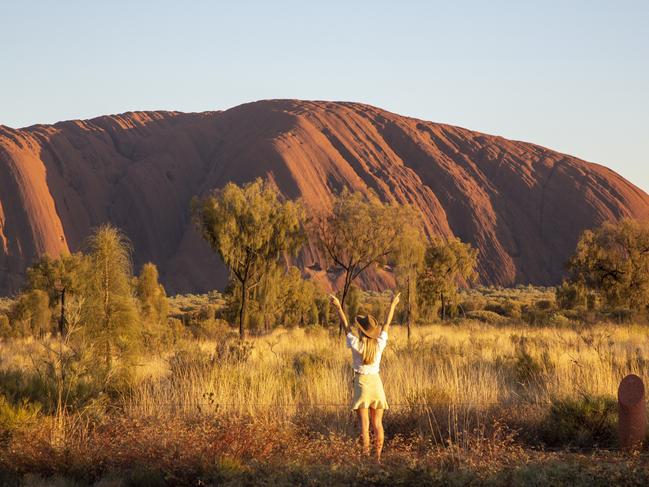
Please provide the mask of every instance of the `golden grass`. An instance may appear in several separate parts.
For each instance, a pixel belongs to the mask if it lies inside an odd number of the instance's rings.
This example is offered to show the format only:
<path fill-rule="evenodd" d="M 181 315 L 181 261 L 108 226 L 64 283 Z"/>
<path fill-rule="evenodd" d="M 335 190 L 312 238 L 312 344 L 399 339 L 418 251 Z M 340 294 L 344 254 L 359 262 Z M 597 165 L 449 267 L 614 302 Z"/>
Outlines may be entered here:
<path fill-rule="evenodd" d="M 43 415 L 0 443 L 0 465 L 19 476 L 28 471 L 48 475 L 59 473 L 97 479 L 113 471 L 126 472 L 146 465 L 143 475 L 163 474 L 173 482 L 188 482 L 211 472 L 218 485 L 229 475 L 243 483 L 292 468 L 283 481 L 292 484 L 294 475 L 317 476 L 323 484 L 374 482 L 375 470 L 366 467 L 353 440 L 356 434 L 354 413 L 349 410 L 351 383 L 350 353 L 335 330 L 316 328 L 277 329 L 270 335 L 251 338 L 253 348 L 247 360 L 235 360 L 223 354 L 225 341 L 234 346 L 238 340 L 209 341 L 183 340 L 170 351 L 141 358 L 130 392 L 115 398 L 90 424 L 90 413 L 72 412 L 63 423 Z M 566 473 L 563 457 L 526 448 L 537 444 L 546 428 L 554 428 L 554 418 L 546 419 L 553 401 L 591 396 L 615 397 L 619 381 L 630 372 L 646 378 L 649 367 L 649 334 L 640 326 L 600 325 L 584 328 L 534 328 L 522 325 L 496 326 L 467 321 L 456 324 L 437 324 L 415 328 L 409 344 L 404 328 L 393 326 L 382 364 L 382 374 L 391 408 L 385 418 L 387 438 L 385 472 L 396 483 L 450 479 L 495 479 L 493 485 L 522 485 Z M 31 372 L 43 348 L 37 339 L 22 339 L 0 342 L 0 369 Z M 611 454 L 612 465 L 597 475 L 625 472 L 625 457 Z M 583 464 L 567 472 L 570 479 L 584 468 L 599 469 L 599 461 L 584 457 Z M 632 474 L 645 481 L 649 471 L 635 469 Z"/>
<path fill-rule="evenodd" d="M 455 406 L 483 410 L 522 404 L 543 406 L 555 399 L 580 397 L 585 394 L 615 396 L 619 382 L 628 372 L 646 376 L 648 371 L 649 336 L 643 327 L 599 325 L 583 329 L 532 328 L 525 326 L 493 326 L 466 321 L 460 325 L 431 325 L 415 329 L 410 344 L 402 328 L 393 326 L 382 364 L 382 374 L 388 399 L 395 414 L 404 409 L 419 406 Z M 251 356 L 245 362 L 208 360 L 216 346 L 216 342 L 186 343 L 190 365 L 170 372 L 169 360 L 151 360 L 144 365 L 139 375 L 146 378 L 125 401 L 124 408 L 130 414 L 147 416 L 170 411 L 241 414 L 289 419 L 298 412 L 316 408 L 347 413 L 351 390 L 350 352 L 334 330 L 296 328 L 289 330 L 276 330 L 271 335 L 252 339 L 254 346 Z M 206 363 L 198 363 L 202 353 Z"/>

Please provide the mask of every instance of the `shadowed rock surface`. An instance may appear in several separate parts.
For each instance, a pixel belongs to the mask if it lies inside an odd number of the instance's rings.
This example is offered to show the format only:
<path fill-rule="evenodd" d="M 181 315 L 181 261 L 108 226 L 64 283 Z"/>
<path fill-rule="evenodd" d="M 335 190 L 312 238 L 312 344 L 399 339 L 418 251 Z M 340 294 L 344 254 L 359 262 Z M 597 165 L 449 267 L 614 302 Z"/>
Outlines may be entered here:
<path fill-rule="evenodd" d="M 228 274 L 191 225 L 189 209 L 191 198 L 230 182 L 243 183 L 258 177 L 271 177 L 287 197 L 301 197 L 313 209 L 327 208 L 332 195 L 345 186 L 360 190 L 372 189 L 383 199 L 413 204 L 422 211 L 427 233 L 457 236 L 479 248 L 479 278 L 484 284 L 509 285 L 520 283 L 557 284 L 563 273 L 563 265 L 574 248 L 580 232 L 608 220 L 626 217 L 649 219 L 649 196 L 610 169 L 529 143 L 513 141 L 452 126 L 405 117 L 359 103 L 270 100 L 246 104 L 221 112 L 188 113 L 170 112 L 139 112 L 16 129 L 0 126 L 0 295 L 18 291 L 25 268 L 39 254 L 81 249 L 92 228 L 109 221 L 123 229 L 133 243 L 135 268 L 150 260 L 158 265 L 168 292 L 200 292 L 224 286 Z M 319 257 L 310 244 L 298 260 L 307 273 L 322 281 L 337 279 L 314 264 Z M 363 285 L 377 289 L 392 284 L 388 271 L 366 274 Z"/>

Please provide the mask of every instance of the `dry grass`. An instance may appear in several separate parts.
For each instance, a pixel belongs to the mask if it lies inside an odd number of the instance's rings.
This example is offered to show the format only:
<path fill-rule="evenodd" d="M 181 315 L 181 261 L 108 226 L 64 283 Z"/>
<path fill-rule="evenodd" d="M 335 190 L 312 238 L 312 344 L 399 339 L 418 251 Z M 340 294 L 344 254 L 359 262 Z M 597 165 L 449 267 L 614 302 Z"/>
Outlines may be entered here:
<path fill-rule="evenodd" d="M 0 466 L 19 476 L 33 471 L 43 475 L 57 474 L 95 481 L 110 472 L 139 468 L 142 475 L 163 475 L 160 485 L 179 483 L 199 477 L 215 483 L 251 483 L 260 475 L 285 475 L 277 482 L 302 483 L 312 474 L 319 484 L 360 483 L 386 484 L 410 481 L 511 484 L 532 482 L 564 473 L 561 457 L 529 448 L 543 446 L 544 428 L 553 427 L 555 418 L 547 419 L 558 400 L 579 401 L 588 396 L 614 399 L 620 379 L 630 372 L 647 378 L 649 370 L 649 335 L 643 326 L 598 325 L 586 328 L 537 328 L 521 325 L 494 326 L 467 321 L 452 325 L 432 325 L 416 328 L 409 344 L 403 328 L 393 326 L 381 369 L 391 410 L 386 414 L 386 462 L 377 481 L 375 470 L 367 469 L 355 446 L 355 417 L 349 409 L 351 382 L 350 355 L 337 331 L 320 328 L 277 330 L 267 336 L 252 338 L 250 353 L 237 347 L 237 340 L 206 341 L 184 340 L 172 351 L 142 359 L 130 391 L 113 399 L 98 417 L 80 411 L 67 418 L 63 433 L 54 438 L 51 432 L 61 425 L 44 416 L 4 441 L 0 435 Z M 0 342 L 0 370 L 19 369 L 28 374 L 40 349 L 37 340 Z M 625 466 L 627 460 L 614 454 L 594 453 Z M 648 472 L 641 468 L 629 472 L 644 480 Z M 573 455 L 571 461 L 588 463 L 587 457 Z M 569 483 L 582 481 L 571 473 Z M 591 465 L 593 469 L 601 469 L 605 463 Z M 575 467 L 582 474 L 589 468 Z"/>
<path fill-rule="evenodd" d="M 614 397 L 621 378 L 631 372 L 645 377 L 648 371 L 649 335 L 643 327 L 601 325 L 580 330 L 515 326 L 495 327 L 473 322 L 465 322 L 460 325 L 432 325 L 415 329 L 412 340 L 408 344 L 403 328 L 393 327 L 382 365 L 382 375 L 389 401 L 397 414 L 400 408 L 416 405 L 470 405 L 476 410 L 521 403 L 539 405 L 549 404 L 553 399 L 606 395 Z M 344 408 L 349 402 L 351 375 L 349 351 L 334 330 L 296 328 L 289 330 L 277 330 L 268 336 L 252 339 L 253 349 L 249 359 L 241 361 L 213 358 L 217 342 L 186 343 L 186 366 L 170 370 L 169 360 L 155 359 L 143 365 L 140 376 L 149 378 L 136 388 L 125 404 L 126 411 L 133 415 L 153 415 L 170 410 L 192 412 L 207 404 L 224 412 L 256 416 L 277 415 L 289 418 L 301 409 L 332 406 Z"/>

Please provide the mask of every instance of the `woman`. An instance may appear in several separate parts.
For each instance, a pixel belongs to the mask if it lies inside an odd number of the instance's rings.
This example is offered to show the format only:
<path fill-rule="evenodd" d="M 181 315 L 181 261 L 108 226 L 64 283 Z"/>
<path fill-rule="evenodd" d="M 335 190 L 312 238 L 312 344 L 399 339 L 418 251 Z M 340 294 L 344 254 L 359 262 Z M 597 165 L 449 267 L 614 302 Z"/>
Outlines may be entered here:
<path fill-rule="evenodd" d="M 354 335 L 338 298 L 334 294 L 330 295 L 332 303 L 337 309 L 342 324 L 345 330 L 347 347 L 351 349 L 354 374 L 354 387 L 353 410 L 357 411 L 360 424 L 362 444 L 364 453 L 369 454 L 370 448 L 369 428 L 370 420 L 373 428 L 377 461 L 380 461 L 384 439 L 384 432 L 382 422 L 383 412 L 388 406 L 379 372 L 380 361 L 382 353 L 387 343 L 388 332 L 395 308 L 399 301 L 400 292 L 393 297 L 385 324 L 381 327 L 372 315 L 360 315 L 355 317 L 355 322 L 358 326 L 359 338 Z"/>

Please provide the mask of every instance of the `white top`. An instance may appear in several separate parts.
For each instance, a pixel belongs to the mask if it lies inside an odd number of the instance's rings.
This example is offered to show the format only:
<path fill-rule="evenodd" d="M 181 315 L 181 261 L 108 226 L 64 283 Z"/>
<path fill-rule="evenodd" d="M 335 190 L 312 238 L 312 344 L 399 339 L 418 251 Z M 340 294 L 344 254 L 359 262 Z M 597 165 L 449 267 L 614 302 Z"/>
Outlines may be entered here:
<path fill-rule="evenodd" d="M 352 353 L 353 369 L 355 372 L 363 375 L 368 374 L 378 374 L 382 353 L 385 348 L 387 343 L 388 335 L 386 331 L 382 331 L 377 339 L 377 351 L 373 363 L 365 365 L 363 364 L 362 343 L 360 339 L 350 332 L 346 337 L 346 341 L 347 347 L 351 349 Z"/>

